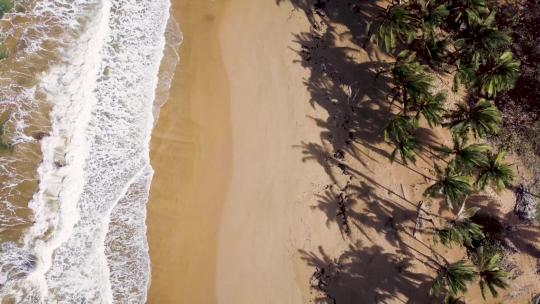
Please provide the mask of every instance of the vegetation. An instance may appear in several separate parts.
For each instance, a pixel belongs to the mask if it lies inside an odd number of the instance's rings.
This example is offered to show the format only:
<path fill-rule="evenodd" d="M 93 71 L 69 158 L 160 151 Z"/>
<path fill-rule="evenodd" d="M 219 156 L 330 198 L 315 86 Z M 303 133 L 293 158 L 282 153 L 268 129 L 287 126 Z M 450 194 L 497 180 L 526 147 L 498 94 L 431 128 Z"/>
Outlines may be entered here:
<path fill-rule="evenodd" d="M 500 265 L 501 259 L 501 255 L 497 253 L 493 254 L 486 253 L 482 246 L 474 256 L 473 261 L 477 268 L 478 269 L 479 283 L 480 288 L 483 298 L 486 299 L 486 295 L 488 290 L 494 297 L 498 296 L 497 288 L 505 289 L 509 286 L 506 280 L 510 274 L 501 269 Z"/>
<path fill-rule="evenodd" d="M 472 222 L 471 219 L 479 209 L 476 208 L 462 208 L 457 215 L 455 219 L 450 221 L 449 226 L 443 229 L 439 230 L 438 235 L 441 241 L 444 245 L 449 247 L 453 244 L 456 244 L 471 247 L 474 241 L 481 240 L 485 238 L 482 228 L 482 226 Z"/>
<path fill-rule="evenodd" d="M 455 296 L 463 292 L 467 291 L 467 287 L 468 283 L 472 282 L 476 275 L 475 269 L 464 260 L 461 260 L 455 263 L 441 266 L 431 288 L 430 293 L 437 296 L 441 294 L 444 291 L 449 293 L 450 295 Z"/>
<path fill-rule="evenodd" d="M 505 151 L 493 151 L 488 144 L 470 141 L 495 136 L 501 132 L 503 117 L 492 99 L 504 94 L 513 88 L 519 76 L 520 63 L 511 51 L 512 39 L 507 32 L 498 28 L 496 13 L 485 0 L 408 0 L 392 4 L 376 19 L 375 41 L 390 54 L 397 54 L 393 68 L 388 71 L 393 83 L 393 93 L 390 104 L 398 109 L 384 131 L 385 141 L 395 146 L 390 158 L 392 162 L 399 155 L 405 164 L 413 162 L 423 143 L 415 137 L 420 124 L 425 121 L 430 128 L 441 126 L 447 129 L 453 136 L 453 146 L 435 148 L 443 158 L 452 157 L 443 168 L 435 164 L 433 182 L 425 189 L 424 196 L 433 199 L 442 198 L 455 214 L 436 233 L 444 246 L 463 245 L 470 253 L 470 263 L 465 259 L 452 263 L 446 261 L 440 267 L 429 294 L 437 296 L 445 295 L 445 303 L 460 303 L 459 295 L 465 292 L 469 284 L 477 277 L 483 297 L 487 297 L 487 290 L 495 298 L 498 294 L 497 290 L 507 288 L 507 273 L 500 267 L 502 256 L 498 253 L 488 252 L 478 245 L 486 243 L 486 236 L 481 225 L 473 222 L 472 218 L 479 209 L 467 207 L 467 197 L 476 191 L 483 191 L 488 185 L 497 191 L 513 184 L 514 176 L 512 166 L 504 161 Z M 433 76 L 434 72 L 452 73 L 454 78 L 452 89 L 463 97 L 462 101 L 450 106 L 446 105 L 446 92 L 437 91 Z"/>
<path fill-rule="evenodd" d="M 469 176 L 464 175 L 454 166 L 450 165 L 443 169 L 438 166 L 434 167 L 437 175 L 435 182 L 425 190 L 424 194 L 429 197 L 435 198 L 438 194 L 443 194 L 448 206 L 459 207 L 466 197 L 473 189 L 473 179 Z"/>
<path fill-rule="evenodd" d="M 482 166 L 478 177 L 477 184 L 479 189 L 483 190 L 488 183 L 492 185 L 494 189 L 500 191 L 506 186 L 510 186 L 514 178 L 514 174 L 511 165 L 503 162 L 506 154 L 504 151 L 500 151 L 495 155 L 490 155 L 487 162 Z"/>
<path fill-rule="evenodd" d="M 0 18 L 2 18 L 4 14 L 12 9 L 14 5 L 13 0 L 0 0 Z"/>

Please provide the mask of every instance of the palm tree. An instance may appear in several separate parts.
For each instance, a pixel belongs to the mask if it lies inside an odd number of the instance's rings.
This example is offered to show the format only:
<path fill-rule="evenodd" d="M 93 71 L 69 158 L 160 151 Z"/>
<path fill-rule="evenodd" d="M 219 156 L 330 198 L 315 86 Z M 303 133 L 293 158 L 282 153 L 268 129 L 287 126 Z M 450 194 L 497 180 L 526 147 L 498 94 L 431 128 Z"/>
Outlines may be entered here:
<path fill-rule="evenodd" d="M 460 260 L 458 262 L 441 266 L 430 290 L 430 294 L 438 296 L 444 291 L 448 291 L 449 295 L 456 296 L 460 293 L 467 291 L 467 284 L 473 281 L 476 275 L 474 267 L 470 265 L 469 266 L 465 260 Z"/>
<path fill-rule="evenodd" d="M 440 92 L 434 95 L 430 94 L 426 95 L 413 101 L 411 106 L 411 110 L 416 111 L 416 119 L 419 119 L 420 115 L 424 117 L 427 121 L 430 127 L 441 125 L 443 120 L 443 114 L 445 113 L 444 104 L 446 100 L 446 93 Z"/>
<path fill-rule="evenodd" d="M 500 253 L 490 254 L 485 253 L 483 247 L 480 247 L 473 259 L 473 261 L 477 268 L 479 279 L 479 284 L 482 295 L 485 301 L 487 291 L 489 290 L 493 297 L 497 297 L 498 293 L 497 288 L 505 289 L 509 286 L 506 280 L 510 274 L 503 270 L 500 265 L 501 263 L 501 257 Z"/>
<path fill-rule="evenodd" d="M 453 136 L 453 148 L 449 148 L 444 146 L 436 149 L 445 154 L 451 154 L 455 155 L 453 162 L 457 168 L 466 172 L 470 172 L 472 169 L 483 166 L 487 165 L 487 153 L 490 149 L 489 145 L 485 144 L 473 144 L 467 145 L 468 139 L 467 137 L 461 138 L 463 137 Z"/>
<path fill-rule="evenodd" d="M 449 20 L 448 24 L 452 26 L 454 30 L 458 30 L 471 25 L 478 21 L 483 17 L 489 14 L 489 10 L 485 0 L 449 0 L 448 3 L 449 16 L 448 20 Z"/>
<path fill-rule="evenodd" d="M 424 195 L 430 197 L 435 197 L 440 194 L 444 195 L 445 200 L 449 206 L 457 207 L 473 189 L 472 182 L 473 184 L 472 177 L 463 175 L 456 169 L 454 165 L 450 164 L 442 171 L 439 166 L 435 165 L 436 175 L 437 175 L 435 183 L 430 186 L 425 190 Z"/>
<path fill-rule="evenodd" d="M 471 25 L 465 30 L 461 31 L 455 41 L 456 52 L 454 53 L 456 62 L 459 64 L 461 62 L 468 64 L 472 64 L 476 67 L 483 63 L 489 58 L 493 57 L 505 48 L 509 47 L 512 41 L 510 36 L 496 28 L 495 13 L 493 12 L 485 18 L 480 18 Z"/>
<path fill-rule="evenodd" d="M 394 144 L 395 148 L 390 156 L 390 159 L 393 163 L 398 153 L 401 157 L 402 161 L 406 164 L 410 161 L 415 162 L 415 158 L 416 152 L 419 148 L 419 144 L 417 140 L 414 136 L 414 132 L 418 126 L 418 122 L 416 119 L 403 115 L 397 115 L 388 125 L 383 132 L 385 141 Z"/>
<path fill-rule="evenodd" d="M 416 34 L 416 30 L 414 26 L 414 20 L 409 8 L 405 5 L 392 5 L 386 9 L 384 13 L 377 18 L 379 23 L 377 33 L 379 44 L 388 52 L 396 48 L 398 42 L 409 43 L 413 40 Z"/>
<path fill-rule="evenodd" d="M 390 122 L 384 130 L 383 134 L 385 142 L 401 141 L 413 135 L 414 132 L 418 126 L 418 121 L 412 118 L 405 115 L 397 115 L 394 119 L 390 121 Z"/>
<path fill-rule="evenodd" d="M 432 87 L 433 78 L 426 72 L 426 66 L 419 63 L 416 59 L 415 54 L 408 51 L 402 51 L 399 55 L 397 60 L 391 72 L 393 77 L 395 95 L 394 99 L 399 98 L 403 105 L 403 112 L 406 113 L 409 109 L 408 107 L 411 102 L 415 102 L 429 95 Z"/>
<path fill-rule="evenodd" d="M 502 116 L 499 110 L 490 102 L 484 99 L 479 99 L 475 105 L 471 108 L 466 103 L 459 103 L 457 109 L 451 112 L 447 117 L 451 120 L 447 123 L 443 124 L 443 125 L 451 128 L 455 135 L 461 136 L 466 135 L 469 131 L 473 132 L 475 137 L 484 137 L 487 135 L 497 134 L 500 130 L 500 126 L 502 122 Z"/>
<path fill-rule="evenodd" d="M 490 154 L 487 162 L 481 169 L 478 177 L 477 184 L 478 189 L 483 190 L 487 184 L 491 184 L 496 191 L 500 191 L 506 186 L 511 185 L 514 179 L 514 173 L 512 169 L 512 164 L 504 163 L 504 159 L 507 152 L 501 151 L 496 154 L 497 155 Z"/>
<path fill-rule="evenodd" d="M 405 164 L 408 164 L 408 160 L 414 163 L 416 162 L 416 152 L 419 148 L 419 144 L 417 139 L 412 136 L 407 137 L 394 142 L 395 148 L 390 156 L 390 160 L 392 163 L 395 159 L 398 153 Z"/>
<path fill-rule="evenodd" d="M 448 48 L 450 42 L 447 36 L 443 35 L 440 29 L 441 24 L 445 21 L 449 14 L 449 10 L 445 4 L 440 4 L 435 1 L 412 1 L 411 5 L 416 16 L 417 27 L 421 29 L 419 37 L 412 42 L 409 47 L 417 51 L 423 58 L 427 60 L 430 65 L 434 67 L 438 67 L 443 63 L 444 63 L 449 53 Z"/>
<path fill-rule="evenodd" d="M 498 57 L 491 59 L 484 65 L 480 66 L 471 85 L 479 90 L 480 93 L 488 97 L 496 96 L 497 94 L 508 90 L 512 88 L 518 76 L 520 63 L 519 60 L 514 59 L 511 52 L 508 51 L 503 53 Z"/>
<path fill-rule="evenodd" d="M 482 226 L 472 222 L 471 218 L 478 210 L 478 208 L 465 208 L 465 204 L 463 204 L 460 210 L 454 219 L 450 221 L 449 226 L 443 229 L 439 230 L 438 235 L 444 246 L 451 247 L 453 243 L 469 247 L 472 246 L 473 241 L 483 240 L 485 237 Z"/>

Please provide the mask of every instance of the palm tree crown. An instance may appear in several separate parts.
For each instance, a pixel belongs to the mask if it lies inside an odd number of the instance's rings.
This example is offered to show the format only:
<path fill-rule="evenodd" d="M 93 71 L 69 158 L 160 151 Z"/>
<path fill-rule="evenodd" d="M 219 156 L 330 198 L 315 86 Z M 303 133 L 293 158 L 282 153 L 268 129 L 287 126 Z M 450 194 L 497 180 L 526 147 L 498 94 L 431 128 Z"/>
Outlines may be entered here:
<path fill-rule="evenodd" d="M 443 194 L 448 204 L 454 207 L 458 207 L 472 190 L 473 189 L 472 182 L 472 177 L 463 175 L 451 164 L 442 171 L 439 166 L 435 166 L 436 173 L 437 175 L 435 183 L 430 186 L 425 190 L 424 195 L 431 197 L 435 197 L 440 194 Z"/>
<path fill-rule="evenodd" d="M 448 247 L 455 243 L 460 245 L 471 246 L 474 241 L 481 240 L 485 238 L 483 231 L 482 226 L 472 222 L 471 217 L 477 212 L 478 208 L 465 208 L 464 203 L 453 221 L 451 221 L 449 226 L 438 231 L 439 238 L 443 244 Z"/>
<path fill-rule="evenodd" d="M 390 7 L 378 18 L 380 21 L 377 34 L 379 43 L 388 52 L 396 48 L 398 42 L 404 42 L 408 43 L 413 40 L 416 34 L 416 30 L 413 24 L 414 21 L 410 11 L 405 5 L 395 5 Z"/>
<path fill-rule="evenodd" d="M 486 253 L 482 247 L 481 247 L 476 254 L 473 260 L 477 267 L 479 279 L 479 284 L 482 295 L 485 301 L 488 289 L 492 295 L 497 298 L 498 294 L 497 288 L 505 289 L 509 286 L 506 280 L 510 274 L 503 270 L 500 265 L 501 263 L 501 256 L 499 253 L 491 254 Z"/>
<path fill-rule="evenodd" d="M 508 51 L 503 53 L 498 57 L 491 59 L 484 65 L 480 66 L 471 85 L 479 90 L 479 92 L 485 96 L 490 97 L 496 96 L 499 93 L 507 91 L 513 87 L 518 75 L 520 63 L 519 60 L 514 59 L 511 52 Z"/>
<path fill-rule="evenodd" d="M 501 151 L 494 155 L 489 155 L 488 161 L 481 169 L 478 178 L 477 183 L 477 187 L 482 190 L 484 189 L 487 184 L 491 184 L 495 190 L 500 191 L 506 186 L 511 185 L 514 179 L 514 173 L 511 164 L 504 163 L 504 159 L 506 155 L 505 151 Z"/>
<path fill-rule="evenodd" d="M 453 138 L 453 148 L 441 147 L 436 149 L 445 154 L 451 154 L 455 155 L 453 162 L 457 168 L 466 172 L 471 172 L 475 168 L 481 167 L 487 164 L 487 153 L 490 149 L 489 145 L 485 144 L 473 144 L 467 145 L 468 138 L 463 138 L 455 136 Z"/>
<path fill-rule="evenodd" d="M 441 125 L 443 120 L 443 116 L 445 112 L 444 105 L 446 98 L 446 93 L 440 92 L 434 95 L 428 94 L 414 101 L 411 105 L 411 110 L 416 111 L 416 118 L 418 119 L 420 115 L 424 117 L 428 123 L 430 127 Z"/>
<path fill-rule="evenodd" d="M 463 103 L 457 104 L 458 108 L 449 115 L 450 122 L 444 125 L 449 126 L 454 133 L 459 136 L 463 136 L 471 131 L 475 136 L 481 138 L 487 135 L 492 135 L 497 134 L 500 130 L 500 126 L 502 122 L 502 116 L 499 110 L 490 102 L 484 99 L 480 99 L 472 108 Z"/>
<path fill-rule="evenodd" d="M 458 262 L 444 266 L 439 269 L 438 274 L 430 290 L 430 294 L 436 295 L 436 296 L 440 295 L 443 291 L 447 290 L 451 295 L 455 296 L 467 290 L 467 284 L 473 281 L 476 274 L 473 266 L 467 264 L 465 260 L 460 260 Z"/>

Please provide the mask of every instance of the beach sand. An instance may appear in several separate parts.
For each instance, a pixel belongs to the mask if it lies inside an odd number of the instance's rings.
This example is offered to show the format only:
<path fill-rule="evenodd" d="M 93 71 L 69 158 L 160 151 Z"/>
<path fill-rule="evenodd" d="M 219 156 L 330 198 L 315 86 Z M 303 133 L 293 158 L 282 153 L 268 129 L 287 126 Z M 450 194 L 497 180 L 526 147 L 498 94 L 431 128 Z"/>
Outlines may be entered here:
<path fill-rule="evenodd" d="M 152 269 L 149 303 L 277 303 L 301 303 L 301 293 L 291 256 L 297 253 L 291 245 L 291 223 L 301 224 L 299 212 L 307 211 L 299 202 L 312 193 L 313 184 L 327 179 L 317 164 L 303 164 L 300 140 L 317 140 L 320 131 L 307 115 L 318 115 L 306 100 L 310 98 L 303 81 L 308 71 L 293 62 L 297 57 L 292 33 L 310 29 L 306 18 L 299 13 L 292 17 L 290 5 L 279 6 L 271 1 L 258 3 L 244 0 L 233 0 L 225 3 L 209 1 L 173 1 L 173 12 L 184 34 L 184 40 L 180 50 L 180 61 L 168 103 L 163 108 L 152 139 L 152 162 L 155 172 L 148 209 L 148 231 Z M 317 215 L 323 223 L 323 215 Z"/>
<path fill-rule="evenodd" d="M 172 1 L 174 16 L 179 21 L 184 37 L 180 53 L 181 60 L 174 78 L 169 100 L 163 107 L 152 137 L 151 148 L 152 165 L 155 171 L 148 208 L 148 233 L 152 272 L 151 286 L 148 303 L 215 303 L 214 288 L 217 234 L 223 202 L 230 177 L 231 155 L 229 104 L 229 91 L 226 74 L 223 66 L 217 32 L 222 5 L 209 1 Z"/>
<path fill-rule="evenodd" d="M 155 173 L 148 209 L 148 232 L 152 270 L 149 303 L 221 303 L 225 304 L 278 303 L 308 303 L 325 298 L 325 291 L 340 303 L 406 303 L 429 303 L 428 290 L 435 271 L 428 266 L 430 252 L 436 247 L 450 262 L 463 257 L 463 251 L 445 249 L 433 243 L 428 224 L 413 237 L 418 205 L 428 181 L 423 175 L 432 175 L 433 157 L 422 154 L 415 167 L 387 161 L 391 149 L 380 137 L 389 117 L 384 98 L 384 81 L 374 82 L 374 75 L 382 60 L 389 60 L 374 50 L 368 55 L 356 38 L 362 31 L 357 15 L 347 1 L 337 1 L 336 14 L 328 17 L 331 28 L 318 22 L 321 17 L 301 5 L 293 6 L 289 1 L 211 0 L 173 0 L 173 11 L 184 34 L 179 63 L 168 103 L 163 108 L 152 139 L 151 154 Z M 520 294 L 503 297 L 504 303 L 523 303 L 540 286 L 527 284 L 536 277 L 532 270 L 533 259 L 529 258 L 524 270 L 512 288 Z M 489 207 L 511 216 L 512 194 L 507 192 L 500 196 L 487 192 Z M 450 137 L 440 129 L 425 134 L 426 138 L 449 144 Z M 345 233 L 340 204 L 348 217 L 350 233 Z M 480 301 L 478 289 L 474 288 L 467 300 Z M 438 204 L 424 203 L 436 213 Z"/>

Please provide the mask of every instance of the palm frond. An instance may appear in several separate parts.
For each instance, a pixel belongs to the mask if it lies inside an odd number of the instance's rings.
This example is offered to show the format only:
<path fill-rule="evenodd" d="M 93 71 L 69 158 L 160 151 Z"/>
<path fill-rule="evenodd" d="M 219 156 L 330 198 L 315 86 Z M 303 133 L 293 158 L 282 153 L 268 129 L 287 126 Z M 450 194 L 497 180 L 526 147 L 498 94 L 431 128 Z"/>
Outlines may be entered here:
<path fill-rule="evenodd" d="M 434 281 L 429 293 L 437 296 L 446 290 L 451 295 L 455 296 L 459 294 L 467 291 L 467 285 L 475 279 L 476 274 L 473 266 L 467 264 L 466 260 L 460 260 L 458 262 L 444 266 L 439 269 L 438 274 Z"/>
<path fill-rule="evenodd" d="M 435 197 L 442 194 L 445 198 L 448 204 L 455 208 L 460 205 L 473 188 L 472 183 L 473 185 L 472 177 L 463 175 L 451 164 L 442 170 L 437 166 L 435 167 L 437 174 L 436 181 L 424 191 L 424 195 L 430 197 Z"/>
<path fill-rule="evenodd" d="M 413 17 L 406 5 L 393 5 L 386 9 L 384 13 L 378 18 L 380 21 L 377 33 L 379 45 L 383 47 L 388 52 L 396 48 L 398 42 L 410 43 L 414 38 L 416 34 L 416 30 L 413 24 Z"/>
<path fill-rule="evenodd" d="M 485 252 L 483 248 L 481 247 L 474 256 L 473 261 L 477 268 L 478 272 L 480 290 L 485 301 L 488 290 L 493 297 L 498 297 L 498 289 L 505 289 L 509 287 L 507 280 L 509 273 L 503 270 L 501 266 L 500 266 L 502 258 L 500 254 L 496 253 L 491 255 Z"/>
<path fill-rule="evenodd" d="M 519 60 L 514 59 L 512 52 L 504 52 L 503 54 L 491 61 L 485 65 L 480 67 L 473 82 L 473 86 L 477 88 L 481 94 L 491 97 L 495 96 L 499 93 L 504 92 L 512 88 L 518 76 L 520 63 Z"/>
<path fill-rule="evenodd" d="M 500 126 L 502 122 L 502 116 L 499 110 L 490 102 L 484 99 L 480 99 L 471 109 L 467 104 L 462 103 L 458 104 L 458 108 L 449 114 L 450 121 L 447 125 L 450 127 L 454 134 L 459 135 L 467 134 L 469 132 L 473 132 L 474 135 L 481 138 L 490 135 L 497 134 L 500 130 Z"/>
<path fill-rule="evenodd" d="M 478 189 L 483 190 L 486 185 L 490 184 L 496 191 L 500 191 L 506 186 L 511 185 L 513 181 L 515 176 L 512 167 L 512 165 L 504 162 L 506 154 L 503 150 L 494 155 L 489 155 L 487 163 L 481 168 L 477 181 L 477 185 Z"/>
<path fill-rule="evenodd" d="M 483 240 L 485 237 L 482 226 L 472 222 L 470 219 L 476 212 L 478 208 L 462 208 L 454 220 L 451 221 L 449 226 L 438 231 L 438 236 L 444 246 L 451 247 L 453 243 L 470 247 L 474 241 Z"/>
<path fill-rule="evenodd" d="M 426 119 L 430 127 L 441 125 L 443 120 L 443 116 L 445 112 L 444 104 L 446 100 L 446 93 L 440 92 L 434 95 L 429 94 L 417 99 L 413 101 L 412 106 L 412 110 L 417 112 L 417 118 L 421 115 Z"/>

